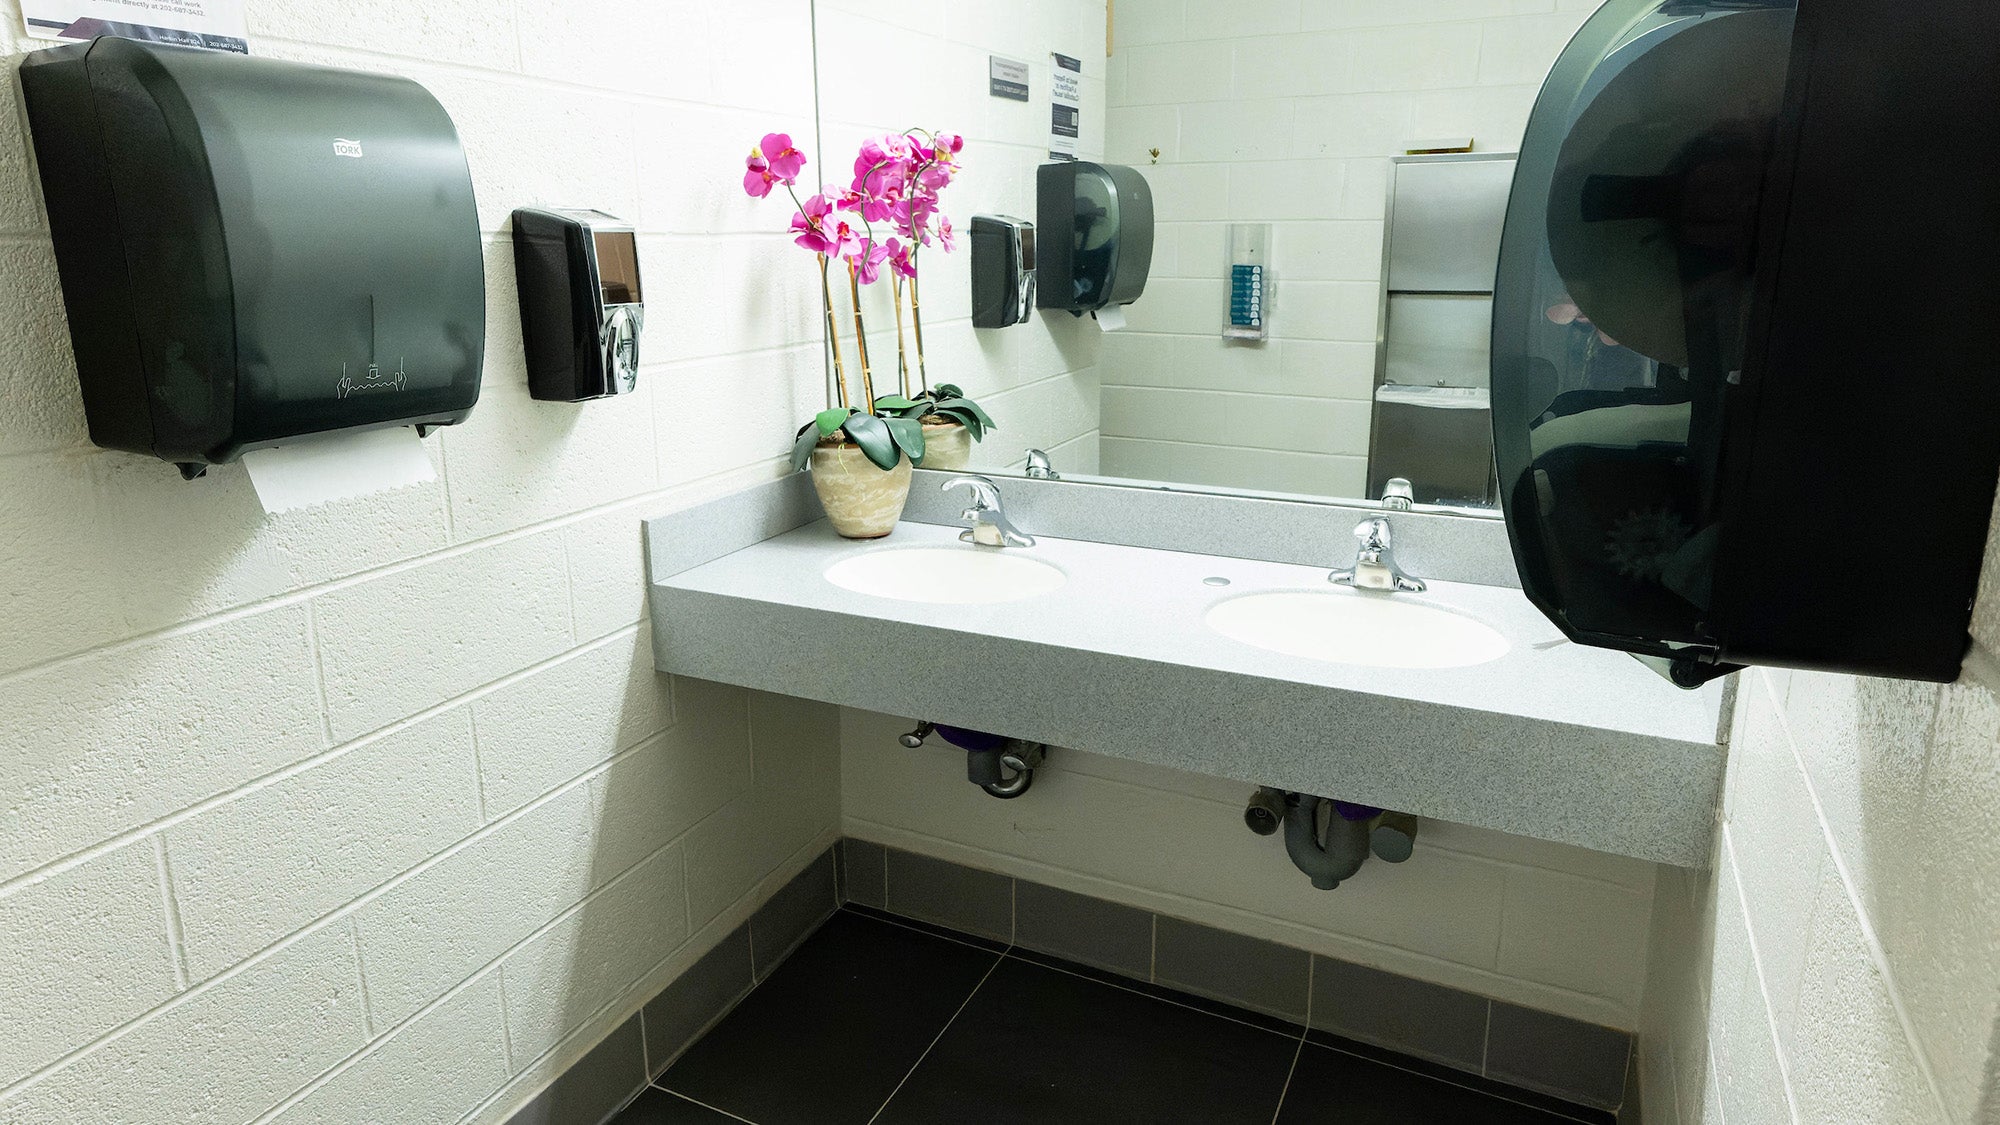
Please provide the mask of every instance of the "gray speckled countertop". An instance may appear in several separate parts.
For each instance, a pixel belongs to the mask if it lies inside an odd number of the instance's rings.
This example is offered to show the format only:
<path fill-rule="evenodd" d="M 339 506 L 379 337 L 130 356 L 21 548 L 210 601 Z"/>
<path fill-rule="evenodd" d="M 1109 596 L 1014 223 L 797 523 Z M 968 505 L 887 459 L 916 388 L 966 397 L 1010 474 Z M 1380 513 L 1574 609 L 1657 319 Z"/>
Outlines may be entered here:
<path fill-rule="evenodd" d="M 879 598 L 841 590 L 823 577 L 828 566 L 858 553 L 926 546 L 988 551 L 958 543 L 955 528 L 905 522 L 888 541 L 843 541 L 820 521 L 653 580 L 656 661 L 663 671 L 980 729 L 1686 866 L 1706 863 L 1725 753 L 1716 743 L 1722 688 L 1682 692 L 1626 656 L 1571 645 L 1514 589 L 1433 581 L 1428 593 L 1385 595 L 1468 613 L 1503 633 L 1513 645 L 1506 655 L 1484 665 L 1435 671 L 1361 667 L 1281 655 L 1224 638 L 1206 627 L 1203 615 L 1218 601 L 1269 590 L 1331 591 L 1322 568 L 1043 537 L 1022 555 L 1053 564 L 1069 576 L 1064 587 L 1032 599 L 987 605 L 938 605 Z M 1203 584 L 1208 576 L 1230 579 L 1223 589 Z"/>

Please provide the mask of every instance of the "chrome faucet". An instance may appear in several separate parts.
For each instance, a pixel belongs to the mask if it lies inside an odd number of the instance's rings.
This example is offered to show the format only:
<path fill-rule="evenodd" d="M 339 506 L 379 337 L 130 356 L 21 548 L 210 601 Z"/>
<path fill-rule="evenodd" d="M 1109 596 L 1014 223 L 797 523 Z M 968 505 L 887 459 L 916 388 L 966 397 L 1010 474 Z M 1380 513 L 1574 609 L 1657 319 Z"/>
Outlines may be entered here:
<path fill-rule="evenodd" d="M 1049 456 L 1043 450 L 1030 448 L 1026 452 L 1026 465 L 1024 475 L 1029 478 L 1040 479 L 1060 479 L 1060 474 L 1054 470 Z"/>
<path fill-rule="evenodd" d="M 1387 518 L 1377 517 L 1363 521 L 1353 530 L 1359 546 L 1355 563 L 1351 569 L 1333 571 L 1328 578 L 1332 583 L 1364 589 L 1397 592 L 1423 592 L 1427 587 L 1423 581 L 1404 574 L 1396 564 L 1391 551 L 1391 528 Z"/>
<path fill-rule="evenodd" d="M 1400 510 L 1405 511 L 1412 509 L 1414 502 L 1414 491 L 1411 483 L 1407 478 L 1395 477 L 1386 481 L 1381 503 L 1386 510 L 1396 511 Z"/>
<path fill-rule="evenodd" d="M 948 491 L 960 487 L 972 489 L 972 502 L 962 513 L 962 518 L 971 521 L 971 526 L 959 535 L 960 541 L 993 547 L 1033 547 L 1036 540 L 1017 529 L 1005 515 L 998 486 L 988 477 L 977 475 L 958 475 L 944 482 L 941 489 Z"/>

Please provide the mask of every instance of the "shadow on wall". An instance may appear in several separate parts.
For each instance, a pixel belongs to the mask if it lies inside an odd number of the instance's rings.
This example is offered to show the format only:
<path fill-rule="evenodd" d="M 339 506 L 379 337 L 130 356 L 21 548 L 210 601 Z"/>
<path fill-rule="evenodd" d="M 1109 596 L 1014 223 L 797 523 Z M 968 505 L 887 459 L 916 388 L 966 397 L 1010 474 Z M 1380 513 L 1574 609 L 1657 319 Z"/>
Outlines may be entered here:
<path fill-rule="evenodd" d="M 691 938 L 710 943 L 726 934 L 711 931 L 716 919 L 739 923 L 772 876 L 789 877 L 802 851 L 824 846 L 835 825 L 839 774 L 837 711 L 829 706 L 676 677 L 674 684 L 675 725 L 642 745 L 600 777 L 594 799 L 591 883 L 604 883 L 577 909 L 509 955 L 504 965 L 509 1031 L 517 1074 L 579 1029 L 602 1028 L 604 1019 L 658 991 L 660 967 L 678 956 Z M 574 1093 L 566 1082 L 552 1089 L 556 1097 Z M 667 1060 L 650 1059 L 655 1071 Z"/>

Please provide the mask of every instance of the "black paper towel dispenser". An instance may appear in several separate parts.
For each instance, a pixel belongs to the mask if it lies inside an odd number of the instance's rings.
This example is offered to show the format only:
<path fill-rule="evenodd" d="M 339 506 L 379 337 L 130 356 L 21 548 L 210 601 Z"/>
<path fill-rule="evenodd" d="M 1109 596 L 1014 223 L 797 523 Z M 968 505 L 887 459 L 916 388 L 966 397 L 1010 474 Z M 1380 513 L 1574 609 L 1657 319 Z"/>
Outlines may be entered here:
<path fill-rule="evenodd" d="M 185 476 L 299 436 L 400 425 L 432 426 L 463 421 L 478 397 L 485 319 L 481 238 L 468 167 L 451 120 L 427 90 L 402 78 L 107 37 L 29 54 L 20 70 L 91 436 L 96 444 L 178 462 Z"/>
<path fill-rule="evenodd" d="M 1135 168 L 1082 161 L 1066 161 L 1040 165 L 1037 175 L 1036 308 L 1066 310 L 1078 315 L 1101 308 L 1131 303 L 1141 296 L 1148 278 L 1155 234 L 1154 208 L 1149 184 Z"/>
<path fill-rule="evenodd" d="M 1610 0 L 1583 27 L 1552 70 L 1526 129 L 1503 237 L 1494 308 L 1492 394 L 1496 460 L 1510 534 L 1525 591 L 1573 640 L 1659 658 L 1688 687 L 1747 663 L 1945 681 L 1959 674 L 2000 462 L 2000 364 L 1992 331 L 2000 318 L 2000 73 L 1989 58 L 2000 20 L 1989 0 L 1937 0 L 1912 10 L 1867 0 Z"/>

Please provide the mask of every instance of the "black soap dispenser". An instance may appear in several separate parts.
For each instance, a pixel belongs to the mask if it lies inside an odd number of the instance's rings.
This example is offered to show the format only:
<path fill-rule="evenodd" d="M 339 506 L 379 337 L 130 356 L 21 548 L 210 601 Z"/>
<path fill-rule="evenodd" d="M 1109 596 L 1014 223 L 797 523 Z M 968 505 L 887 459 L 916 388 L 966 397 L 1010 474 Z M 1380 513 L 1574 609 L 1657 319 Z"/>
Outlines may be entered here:
<path fill-rule="evenodd" d="M 636 237 L 632 226 L 603 211 L 521 208 L 512 213 L 515 263 L 531 397 L 548 401 L 577 402 L 626 394 L 637 388 L 643 305 Z"/>

